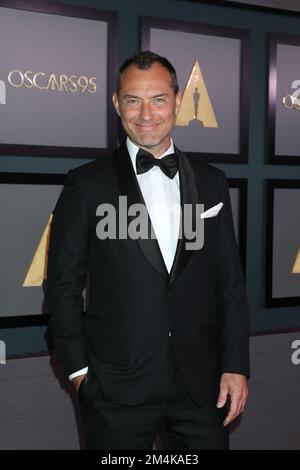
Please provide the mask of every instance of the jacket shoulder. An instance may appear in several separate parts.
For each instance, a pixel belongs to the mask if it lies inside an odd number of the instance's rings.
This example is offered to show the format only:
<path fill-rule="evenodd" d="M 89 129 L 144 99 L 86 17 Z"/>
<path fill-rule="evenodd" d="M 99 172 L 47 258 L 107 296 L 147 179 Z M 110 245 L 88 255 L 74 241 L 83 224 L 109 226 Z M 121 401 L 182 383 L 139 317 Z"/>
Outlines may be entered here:
<path fill-rule="evenodd" d="M 96 159 L 85 164 L 75 168 L 71 171 L 78 180 L 83 182 L 87 181 L 90 182 L 93 180 L 98 178 L 100 173 L 103 176 L 108 174 L 112 170 L 113 166 L 113 154 L 109 154 L 99 157 Z"/>
<path fill-rule="evenodd" d="M 226 177 L 225 173 L 221 170 L 210 164 L 202 161 L 196 156 L 192 156 L 185 154 L 184 153 L 185 156 L 188 160 L 192 168 L 196 174 L 198 176 L 202 178 L 209 178 L 211 182 L 212 180 L 220 182 L 227 178 Z"/>

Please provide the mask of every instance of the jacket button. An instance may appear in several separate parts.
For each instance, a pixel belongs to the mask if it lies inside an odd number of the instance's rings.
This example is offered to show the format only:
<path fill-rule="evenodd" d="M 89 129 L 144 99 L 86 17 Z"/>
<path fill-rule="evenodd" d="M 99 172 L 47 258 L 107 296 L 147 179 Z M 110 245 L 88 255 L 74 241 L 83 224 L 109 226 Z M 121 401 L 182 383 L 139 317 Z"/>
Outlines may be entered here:
<path fill-rule="evenodd" d="M 171 336 L 171 332 L 169 332 L 169 338 Z"/>

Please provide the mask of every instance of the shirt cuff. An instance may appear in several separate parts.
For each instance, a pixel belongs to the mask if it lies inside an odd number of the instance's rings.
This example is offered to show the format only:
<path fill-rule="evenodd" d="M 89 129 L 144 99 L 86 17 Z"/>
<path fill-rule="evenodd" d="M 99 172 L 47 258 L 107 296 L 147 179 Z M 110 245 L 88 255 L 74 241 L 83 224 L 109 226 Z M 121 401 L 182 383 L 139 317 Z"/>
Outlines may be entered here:
<path fill-rule="evenodd" d="M 82 375 L 87 374 L 88 370 L 88 367 L 86 367 L 82 369 L 73 373 L 70 376 L 69 374 L 69 379 L 71 380 L 76 377 Z"/>

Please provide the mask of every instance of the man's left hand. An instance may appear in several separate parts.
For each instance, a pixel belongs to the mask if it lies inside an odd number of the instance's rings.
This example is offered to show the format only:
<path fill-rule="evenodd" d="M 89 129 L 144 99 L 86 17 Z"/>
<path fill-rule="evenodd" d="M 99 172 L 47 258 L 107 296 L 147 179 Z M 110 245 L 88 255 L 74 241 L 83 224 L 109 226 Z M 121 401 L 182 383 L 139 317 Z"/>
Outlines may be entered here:
<path fill-rule="evenodd" d="M 244 411 L 245 406 L 248 394 L 248 389 L 247 380 L 245 376 L 240 374 L 228 373 L 223 373 L 221 377 L 220 386 L 220 393 L 218 398 L 217 407 L 222 408 L 226 403 L 229 396 L 230 398 L 230 409 L 228 414 L 226 418 L 223 423 L 225 427 L 232 421 L 241 413 Z"/>

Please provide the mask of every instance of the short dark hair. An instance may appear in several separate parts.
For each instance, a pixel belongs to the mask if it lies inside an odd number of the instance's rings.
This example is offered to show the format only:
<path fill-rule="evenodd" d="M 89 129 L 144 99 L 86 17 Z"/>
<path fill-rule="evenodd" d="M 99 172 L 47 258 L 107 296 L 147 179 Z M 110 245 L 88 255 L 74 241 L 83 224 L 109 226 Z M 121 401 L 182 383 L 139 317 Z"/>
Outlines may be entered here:
<path fill-rule="evenodd" d="M 177 76 L 175 69 L 168 59 L 150 51 L 140 51 L 140 52 L 128 58 L 122 65 L 119 70 L 119 73 L 117 79 L 117 93 L 119 93 L 121 86 L 121 79 L 122 75 L 129 66 L 134 65 L 141 70 L 149 70 L 154 63 L 159 63 L 169 71 L 171 78 L 172 87 L 176 95 L 179 90 Z"/>

